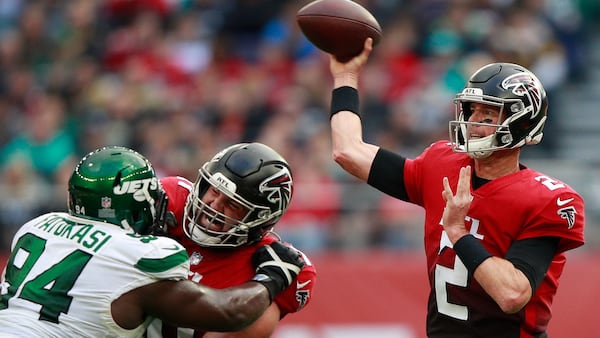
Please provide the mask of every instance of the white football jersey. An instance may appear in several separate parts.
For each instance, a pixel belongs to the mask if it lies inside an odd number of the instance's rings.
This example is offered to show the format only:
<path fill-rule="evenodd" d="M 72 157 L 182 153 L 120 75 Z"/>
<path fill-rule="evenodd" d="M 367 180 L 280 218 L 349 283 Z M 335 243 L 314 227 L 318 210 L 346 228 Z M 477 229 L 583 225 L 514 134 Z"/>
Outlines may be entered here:
<path fill-rule="evenodd" d="M 11 254 L 2 275 L 0 287 L 0 336 L 7 334 L 24 337 L 141 337 L 152 318 L 148 318 L 144 324 L 133 330 L 126 330 L 116 324 L 111 315 L 111 302 L 132 289 L 161 280 L 186 280 L 189 269 L 188 257 L 184 248 L 171 238 L 134 234 L 115 225 L 72 216 L 66 213 L 48 213 L 25 223 L 13 238 Z"/>

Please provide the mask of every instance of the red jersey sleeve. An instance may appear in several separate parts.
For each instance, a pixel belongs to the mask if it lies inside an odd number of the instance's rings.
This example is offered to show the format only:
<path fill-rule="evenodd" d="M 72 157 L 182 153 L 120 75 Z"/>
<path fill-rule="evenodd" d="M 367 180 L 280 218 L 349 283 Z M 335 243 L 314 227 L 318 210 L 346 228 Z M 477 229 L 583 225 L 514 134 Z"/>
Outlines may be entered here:
<path fill-rule="evenodd" d="M 311 300 L 313 293 L 313 289 L 316 282 L 316 269 L 306 254 L 296 248 L 295 249 L 299 251 L 305 261 L 305 265 L 297 277 L 295 282 L 282 292 L 275 297 L 274 302 L 279 306 L 281 313 L 281 318 L 290 313 L 298 312 L 306 306 Z M 260 245 L 270 244 L 278 239 L 271 236 L 266 236 Z M 293 247 L 291 244 L 283 241 L 282 243 Z"/>
<path fill-rule="evenodd" d="M 176 176 L 170 176 L 161 179 L 160 181 L 163 188 L 169 198 L 168 210 L 174 213 L 179 223 L 183 216 L 183 212 L 187 198 L 193 186 L 192 182 L 182 177 Z"/>
<path fill-rule="evenodd" d="M 177 222 L 176 227 L 168 229 L 169 233 L 176 239 L 181 242 L 187 247 L 187 243 L 184 242 L 184 235 L 182 226 L 183 214 L 187 198 L 193 186 L 192 182 L 182 177 L 176 176 L 169 176 L 161 179 L 160 182 L 169 199 L 167 209 L 168 212 L 172 212 Z"/>
<path fill-rule="evenodd" d="M 298 312 L 308 304 L 312 298 L 313 290 L 316 280 L 316 270 L 306 255 L 301 252 L 306 264 L 297 277 L 296 282 L 278 295 L 276 296 L 275 301 L 279 307 L 281 312 L 281 318 L 290 313 Z"/>
<path fill-rule="evenodd" d="M 440 200 L 443 188 L 442 181 L 444 176 L 459 176 L 454 172 L 452 168 L 458 168 L 470 164 L 471 160 L 468 156 L 454 152 L 450 144 L 446 141 L 439 141 L 432 144 L 417 157 L 413 159 L 406 159 L 404 169 L 404 181 L 406 191 L 411 202 L 420 206 L 425 207 L 428 202 L 430 205 L 432 200 Z"/>
<path fill-rule="evenodd" d="M 578 247 L 584 244 L 584 229 L 585 219 L 584 202 L 581 196 L 565 183 L 535 171 L 528 169 L 529 175 L 525 176 L 532 185 L 521 192 L 521 195 L 532 201 L 536 201 L 539 205 L 536 212 L 530 212 L 529 221 L 529 225 L 519 234 L 518 239 L 530 238 L 547 236 L 560 238 L 558 252 L 564 252 Z M 528 210 L 536 210 L 533 205 Z"/>

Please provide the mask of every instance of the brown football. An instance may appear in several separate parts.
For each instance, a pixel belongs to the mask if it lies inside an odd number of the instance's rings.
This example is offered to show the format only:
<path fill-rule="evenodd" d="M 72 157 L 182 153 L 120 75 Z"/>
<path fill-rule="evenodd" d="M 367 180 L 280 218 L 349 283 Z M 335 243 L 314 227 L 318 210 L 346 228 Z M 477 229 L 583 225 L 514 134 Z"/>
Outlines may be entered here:
<path fill-rule="evenodd" d="M 357 3 L 350 0 L 317 0 L 307 4 L 298 11 L 296 17 L 299 27 L 308 40 L 321 50 L 333 55 L 339 60 L 344 62 L 359 54 L 363 48 L 364 41 L 369 37 L 373 38 L 374 46 L 378 43 L 382 36 L 382 30 L 376 18 L 366 9 Z"/>

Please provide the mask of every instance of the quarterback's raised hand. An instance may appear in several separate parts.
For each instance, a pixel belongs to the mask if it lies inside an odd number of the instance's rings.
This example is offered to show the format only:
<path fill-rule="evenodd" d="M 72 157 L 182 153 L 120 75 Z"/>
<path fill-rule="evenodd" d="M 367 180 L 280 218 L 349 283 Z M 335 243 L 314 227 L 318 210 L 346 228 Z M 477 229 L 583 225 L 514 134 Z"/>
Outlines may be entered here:
<path fill-rule="evenodd" d="M 287 246 L 279 242 L 274 242 L 258 249 L 254 254 L 252 258 L 252 262 L 256 270 L 256 274 L 252 280 L 262 283 L 268 289 L 271 300 L 279 293 L 287 288 L 295 279 L 305 264 L 299 252 L 291 246 Z"/>

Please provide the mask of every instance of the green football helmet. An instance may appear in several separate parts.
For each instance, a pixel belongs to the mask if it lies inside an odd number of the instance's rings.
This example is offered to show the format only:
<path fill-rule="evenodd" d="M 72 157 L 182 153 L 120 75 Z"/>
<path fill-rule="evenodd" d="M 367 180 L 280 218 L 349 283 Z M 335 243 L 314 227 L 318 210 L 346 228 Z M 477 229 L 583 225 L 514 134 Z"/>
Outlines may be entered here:
<path fill-rule="evenodd" d="M 118 225 L 125 229 L 132 230 L 140 234 L 148 234 L 156 216 L 155 203 L 159 195 L 160 185 L 150 162 L 142 155 L 128 148 L 117 146 L 109 146 L 95 150 L 84 157 L 76 167 L 68 183 L 69 198 L 68 203 L 68 208 L 71 215 L 110 223 Z"/>

